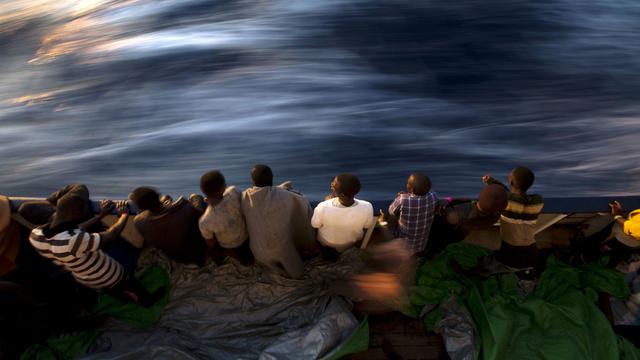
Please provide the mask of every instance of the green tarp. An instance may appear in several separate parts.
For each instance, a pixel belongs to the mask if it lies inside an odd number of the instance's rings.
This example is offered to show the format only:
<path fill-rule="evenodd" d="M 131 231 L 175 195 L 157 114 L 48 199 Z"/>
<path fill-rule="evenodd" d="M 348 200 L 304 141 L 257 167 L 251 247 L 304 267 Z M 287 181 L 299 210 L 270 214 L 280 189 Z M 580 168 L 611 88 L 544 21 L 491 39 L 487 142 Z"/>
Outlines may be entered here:
<path fill-rule="evenodd" d="M 144 306 L 133 303 L 124 303 L 104 293 L 100 294 L 97 304 L 93 311 L 94 315 L 113 317 L 118 319 L 125 320 L 134 325 L 142 327 L 151 326 L 158 322 L 169 300 L 171 285 L 171 280 L 167 272 L 158 265 L 154 265 L 146 269 L 139 277 L 141 283 L 151 293 L 164 286 L 165 288 L 165 293 L 163 297 L 151 307 L 145 308 Z"/>
<path fill-rule="evenodd" d="M 355 330 L 350 337 L 345 340 L 340 346 L 323 359 L 326 360 L 336 360 L 341 358 L 349 354 L 357 353 L 363 351 L 367 350 L 369 345 L 369 327 L 368 320 L 365 318 Z"/>
<path fill-rule="evenodd" d="M 601 264 L 590 264 L 580 267 L 571 267 L 560 262 L 554 257 L 550 257 L 545 270 L 541 275 L 535 290 L 525 297 L 518 288 L 518 280 L 514 274 L 495 275 L 485 279 L 468 277 L 453 270 L 449 263 L 453 259 L 464 269 L 472 269 L 488 251 L 472 245 L 459 243 L 450 246 L 435 259 L 421 263 L 417 269 L 416 286 L 412 289 L 410 314 L 417 317 L 426 304 L 441 304 L 447 300 L 452 292 L 456 293 L 459 303 L 470 313 L 476 328 L 478 339 L 475 357 L 481 359 L 640 359 L 640 351 L 625 340 L 615 335 L 607 319 L 597 306 L 597 291 L 606 292 L 617 298 L 624 298 L 630 295 L 622 274 Z M 424 318 L 428 328 L 433 329 L 443 313 L 437 308 Z"/>

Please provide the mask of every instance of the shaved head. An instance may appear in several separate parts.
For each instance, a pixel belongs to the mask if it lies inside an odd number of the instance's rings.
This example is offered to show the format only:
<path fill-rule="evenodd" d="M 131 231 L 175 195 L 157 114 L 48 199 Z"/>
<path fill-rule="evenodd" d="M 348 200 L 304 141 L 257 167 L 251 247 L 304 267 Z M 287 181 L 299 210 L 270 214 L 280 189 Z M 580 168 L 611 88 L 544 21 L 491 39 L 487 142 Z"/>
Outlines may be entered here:
<path fill-rule="evenodd" d="M 57 203 L 56 210 L 56 219 L 58 222 L 63 221 L 77 220 L 81 219 L 86 212 L 88 205 L 86 199 L 81 196 L 74 194 L 67 194 L 59 199 Z"/>
<path fill-rule="evenodd" d="M 411 193 L 420 196 L 426 195 L 431 189 L 431 182 L 430 178 L 422 173 L 414 173 L 410 175 L 410 176 L 407 182 L 407 190 Z"/>
<path fill-rule="evenodd" d="M 336 190 L 340 193 L 344 195 L 349 198 L 353 198 L 359 193 L 361 186 L 360 182 L 357 176 L 349 173 L 344 173 L 336 176 L 334 181 L 336 184 Z"/>
<path fill-rule="evenodd" d="M 525 167 L 517 167 L 512 170 L 510 175 L 510 179 L 512 183 L 512 186 L 514 186 L 520 190 L 525 192 L 533 185 L 535 178 L 534 174 L 529 168 Z"/>
<path fill-rule="evenodd" d="M 259 187 L 265 187 L 273 185 L 273 175 L 272 171 L 268 165 L 258 164 L 253 167 L 251 174 L 253 185 Z"/>
<path fill-rule="evenodd" d="M 501 211 L 505 209 L 507 205 L 508 201 L 508 194 L 506 190 L 503 186 L 496 184 L 486 186 L 479 195 L 478 202 L 478 206 L 482 211 L 487 212 L 492 212 Z"/>

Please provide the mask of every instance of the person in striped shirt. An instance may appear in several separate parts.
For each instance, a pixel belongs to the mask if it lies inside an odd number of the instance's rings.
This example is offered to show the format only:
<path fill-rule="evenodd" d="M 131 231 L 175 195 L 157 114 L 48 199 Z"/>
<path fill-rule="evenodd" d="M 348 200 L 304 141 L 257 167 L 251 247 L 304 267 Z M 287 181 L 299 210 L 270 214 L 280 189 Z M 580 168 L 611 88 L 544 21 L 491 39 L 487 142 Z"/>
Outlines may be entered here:
<path fill-rule="evenodd" d="M 507 207 L 501 214 L 500 220 L 501 240 L 501 247 L 496 256 L 498 261 L 510 267 L 520 269 L 537 266 L 539 254 L 535 238 L 535 230 L 537 219 L 543 208 L 544 203 L 543 196 L 526 193 L 533 184 L 535 179 L 534 173 L 526 167 L 517 167 L 510 172 L 508 179 L 511 187 Z M 487 175 L 483 177 L 484 184 L 499 184 L 510 190 L 503 184 Z"/>
<path fill-rule="evenodd" d="M 405 239 L 408 249 L 414 254 L 422 252 L 426 246 L 433 221 L 435 213 L 435 209 L 438 199 L 436 193 L 431 191 L 431 182 L 428 176 L 421 173 L 413 173 L 408 179 L 406 186 L 408 192 L 400 192 L 389 207 L 389 214 L 396 216 L 398 219 L 398 224 L 394 232 L 394 237 Z"/>
<path fill-rule="evenodd" d="M 58 200 L 56 212 L 51 222 L 35 229 L 30 234 L 29 241 L 39 254 L 70 272 L 77 282 L 89 288 L 105 291 L 124 302 L 136 302 L 148 307 L 161 297 L 165 289 L 161 289 L 150 295 L 135 278 L 125 271 L 121 264 L 102 250 L 104 246 L 117 240 L 127 221 L 128 216 L 125 205 L 121 207 L 122 212 L 118 221 L 106 231 L 98 233 L 91 233 L 84 231 L 96 224 L 114 209 L 114 203 L 110 201 L 102 201 L 100 214 L 80 224 L 86 211 L 87 203 L 84 198 L 75 194 L 68 194 Z"/>

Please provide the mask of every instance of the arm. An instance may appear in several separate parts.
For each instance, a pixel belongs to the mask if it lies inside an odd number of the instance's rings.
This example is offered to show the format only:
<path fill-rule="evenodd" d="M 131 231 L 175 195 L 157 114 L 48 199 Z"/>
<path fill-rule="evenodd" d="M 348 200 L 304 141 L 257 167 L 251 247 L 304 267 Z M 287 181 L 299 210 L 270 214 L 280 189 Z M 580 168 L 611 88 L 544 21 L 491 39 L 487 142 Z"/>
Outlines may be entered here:
<path fill-rule="evenodd" d="M 626 220 L 624 217 L 624 210 L 621 204 L 617 201 L 612 201 L 614 202 L 609 203 L 609 205 L 611 209 L 611 213 L 614 218 L 616 223 L 623 229 L 624 229 L 624 222 L 625 224 Z"/>
<path fill-rule="evenodd" d="M 398 194 L 390 206 L 388 210 L 390 215 L 391 214 L 397 216 L 399 215 L 401 204 L 401 195 L 404 193 L 400 192 L 402 193 L 398 193 Z"/>
<path fill-rule="evenodd" d="M 199 230 L 202 236 L 209 247 L 213 247 L 215 245 L 216 241 L 216 237 L 214 232 L 207 227 L 206 219 L 203 215 L 198 222 Z"/>
<path fill-rule="evenodd" d="M 322 213 L 323 207 L 319 204 L 314 210 L 311 220 L 311 224 L 313 228 L 318 228 L 322 227 Z"/>
<path fill-rule="evenodd" d="M 101 246 L 109 243 L 116 239 L 121 233 L 125 227 L 127 223 L 128 217 L 128 213 L 123 213 L 120 217 L 117 222 L 105 231 L 100 233 L 101 242 Z"/>
<path fill-rule="evenodd" d="M 128 217 L 128 207 L 126 201 L 119 202 L 117 207 L 118 211 L 121 215 L 117 222 L 105 231 L 100 233 L 101 242 L 99 246 L 102 246 L 109 243 L 118 237 L 124 229 L 127 223 Z M 102 216 L 102 217 L 111 212 L 115 208 L 115 204 L 112 202 L 107 200 L 101 202 L 101 210 L 99 215 L 88 221 L 91 221 Z"/>
<path fill-rule="evenodd" d="M 482 177 L 483 184 L 490 185 L 494 184 L 499 185 L 503 187 L 509 192 L 510 190 L 508 187 L 501 182 L 495 179 L 489 175 L 486 175 Z"/>
<path fill-rule="evenodd" d="M 103 200 L 100 205 L 101 207 L 100 211 L 97 215 L 90 219 L 79 225 L 79 228 L 85 231 L 90 228 L 97 223 L 98 223 L 107 215 L 113 211 L 115 205 L 112 201 L 108 200 Z"/>

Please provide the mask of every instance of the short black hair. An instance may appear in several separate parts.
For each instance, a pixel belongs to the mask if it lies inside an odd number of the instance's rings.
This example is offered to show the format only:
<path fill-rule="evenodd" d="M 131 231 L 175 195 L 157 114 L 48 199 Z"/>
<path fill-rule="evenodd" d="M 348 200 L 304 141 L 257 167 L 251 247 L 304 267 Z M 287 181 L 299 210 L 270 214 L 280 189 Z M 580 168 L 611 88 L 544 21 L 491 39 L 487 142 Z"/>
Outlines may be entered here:
<path fill-rule="evenodd" d="M 265 187 L 273 185 L 273 175 L 272 171 L 268 165 L 258 164 L 253 167 L 251 174 L 253 185 L 259 187 Z"/>
<path fill-rule="evenodd" d="M 86 211 L 88 205 L 87 200 L 83 197 L 79 195 L 73 193 L 62 196 L 58 201 L 56 207 L 57 212 L 61 215 L 62 218 L 69 219 L 77 217 L 83 215 Z"/>
<path fill-rule="evenodd" d="M 515 185 L 518 189 L 522 191 L 526 191 L 533 185 L 535 178 L 534 174 L 529 168 L 525 167 L 517 167 L 512 170 L 513 178 Z"/>
<path fill-rule="evenodd" d="M 338 191 L 346 196 L 351 197 L 355 197 L 356 194 L 360 192 L 361 184 L 357 176 L 350 173 L 343 173 L 336 176 L 336 179 L 338 183 Z"/>
<path fill-rule="evenodd" d="M 215 194 L 217 192 L 227 184 L 225 178 L 221 172 L 217 170 L 213 170 L 207 172 L 201 176 L 200 181 L 200 187 L 202 192 L 207 196 Z"/>
<path fill-rule="evenodd" d="M 480 193 L 478 199 L 478 203 L 481 209 L 486 212 L 490 213 L 502 211 L 507 207 L 508 203 L 508 194 L 506 190 L 502 185 L 496 184 L 491 184 L 484 187 Z"/>
<path fill-rule="evenodd" d="M 161 206 L 160 195 L 156 189 L 149 187 L 144 186 L 134 189 L 131 195 L 131 199 L 135 204 L 140 211 L 149 210 L 155 209 Z"/>
<path fill-rule="evenodd" d="M 430 178 L 422 173 L 411 173 L 409 180 L 413 179 L 412 184 L 413 192 L 415 195 L 422 196 L 427 194 L 431 189 L 432 184 Z"/>

